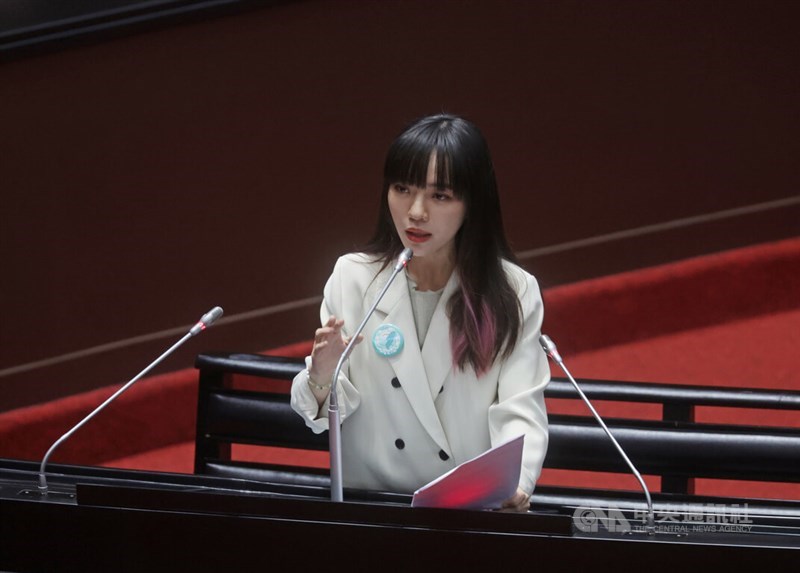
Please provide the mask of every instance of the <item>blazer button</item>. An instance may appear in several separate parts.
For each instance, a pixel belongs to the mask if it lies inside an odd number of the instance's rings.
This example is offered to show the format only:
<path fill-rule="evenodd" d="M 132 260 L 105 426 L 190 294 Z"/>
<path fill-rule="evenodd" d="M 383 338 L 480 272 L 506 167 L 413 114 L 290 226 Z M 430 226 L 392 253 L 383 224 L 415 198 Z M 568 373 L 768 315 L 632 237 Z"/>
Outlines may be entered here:
<path fill-rule="evenodd" d="M 391 385 L 395 388 L 400 388 L 401 385 L 399 379 L 396 377 L 391 380 Z"/>
<path fill-rule="evenodd" d="M 440 450 L 439 455 L 440 459 L 444 461 L 448 460 L 449 459 L 449 455 L 443 450 Z"/>
<path fill-rule="evenodd" d="M 404 449 L 405 445 L 404 441 L 401 439 L 397 439 L 395 442 L 395 446 L 400 450 Z"/>

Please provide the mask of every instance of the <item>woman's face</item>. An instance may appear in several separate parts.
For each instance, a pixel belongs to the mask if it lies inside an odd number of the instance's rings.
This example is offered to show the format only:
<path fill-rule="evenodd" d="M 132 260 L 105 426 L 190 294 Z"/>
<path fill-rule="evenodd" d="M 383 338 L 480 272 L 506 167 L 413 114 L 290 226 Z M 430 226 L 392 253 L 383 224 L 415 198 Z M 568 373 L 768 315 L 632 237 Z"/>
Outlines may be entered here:
<path fill-rule="evenodd" d="M 441 258 L 442 262 L 453 261 L 455 253 L 455 236 L 463 222 L 465 214 L 465 206 L 463 201 L 455 196 L 452 189 L 436 187 L 436 156 L 432 155 L 428 165 L 426 184 L 425 188 L 393 182 L 388 189 L 388 204 L 395 227 L 404 246 L 412 249 L 415 257 L 426 257 L 426 263 L 433 263 Z"/>

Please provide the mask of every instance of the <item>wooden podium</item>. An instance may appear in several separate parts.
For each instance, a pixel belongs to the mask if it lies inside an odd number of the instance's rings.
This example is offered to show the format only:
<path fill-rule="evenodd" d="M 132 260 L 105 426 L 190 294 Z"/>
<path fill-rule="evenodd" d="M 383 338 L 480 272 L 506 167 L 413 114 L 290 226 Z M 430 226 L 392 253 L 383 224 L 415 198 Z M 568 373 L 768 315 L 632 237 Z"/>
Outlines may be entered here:
<path fill-rule="evenodd" d="M 634 533 L 580 533 L 574 528 L 570 509 L 553 513 L 505 514 L 500 512 L 410 508 L 408 496 L 370 492 L 346 492 L 346 503 L 331 503 L 324 488 L 252 482 L 230 479 L 54 465 L 48 473 L 51 488 L 47 498 L 37 493 L 37 465 L 29 462 L 0 461 L 0 570 L 17 572 L 52 571 L 270 571 L 277 567 L 397 571 L 508 566 L 563 570 L 574 567 L 603 571 L 635 566 L 651 571 L 674 571 L 708 566 L 717 571 L 740 566 L 744 559 L 768 568 L 784 568 L 800 559 L 800 511 L 791 508 L 763 523 L 756 515 L 748 533 L 705 533 L 687 536 Z"/>

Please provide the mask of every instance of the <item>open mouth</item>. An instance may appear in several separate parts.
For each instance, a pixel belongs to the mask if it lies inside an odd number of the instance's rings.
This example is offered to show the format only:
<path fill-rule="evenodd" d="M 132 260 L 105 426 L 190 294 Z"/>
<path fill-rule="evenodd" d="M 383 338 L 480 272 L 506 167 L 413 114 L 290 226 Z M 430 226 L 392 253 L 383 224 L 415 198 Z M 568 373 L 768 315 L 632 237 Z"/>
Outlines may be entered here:
<path fill-rule="evenodd" d="M 432 235 L 419 229 L 412 228 L 406 230 L 405 233 L 408 239 L 415 243 L 423 243 L 430 239 Z"/>

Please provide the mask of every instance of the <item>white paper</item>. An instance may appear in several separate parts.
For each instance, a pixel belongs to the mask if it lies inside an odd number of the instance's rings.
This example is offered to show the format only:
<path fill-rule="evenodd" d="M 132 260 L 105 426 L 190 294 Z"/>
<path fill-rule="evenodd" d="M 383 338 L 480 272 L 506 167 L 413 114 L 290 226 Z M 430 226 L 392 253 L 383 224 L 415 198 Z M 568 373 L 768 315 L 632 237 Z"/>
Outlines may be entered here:
<path fill-rule="evenodd" d="M 521 465 L 524 436 L 520 435 L 462 464 L 414 492 L 412 507 L 434 507 L 484 509 L 497 509 L 516 492 L 518 487 Z"/>

